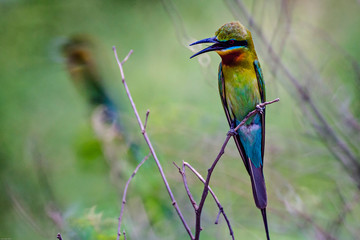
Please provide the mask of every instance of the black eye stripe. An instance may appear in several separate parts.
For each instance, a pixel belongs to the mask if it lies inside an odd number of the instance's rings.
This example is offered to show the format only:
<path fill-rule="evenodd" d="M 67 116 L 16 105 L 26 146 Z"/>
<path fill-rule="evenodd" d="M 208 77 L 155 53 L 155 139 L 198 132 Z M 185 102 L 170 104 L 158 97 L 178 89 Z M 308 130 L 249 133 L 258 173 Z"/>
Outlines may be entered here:
<path fill-rule="evenodd" d="M 231 39 L 231 40 L 224 41 L 220 41 L 216 44 L 218 45 L 224 47 L 222 48 L 227 48 L 239 46 L 242 47 L 246 47 L 248 46 L 248 42 L 245 40 L 238 41 L 236 40 Z"/>
<path fill-rule="evenodd" d="M 248 46 L 248 42 L 245 40 L 240 41 L 234 40 L 229 40 L 222 43 L 226 46 L 243 46 L 247 47 Z"/>

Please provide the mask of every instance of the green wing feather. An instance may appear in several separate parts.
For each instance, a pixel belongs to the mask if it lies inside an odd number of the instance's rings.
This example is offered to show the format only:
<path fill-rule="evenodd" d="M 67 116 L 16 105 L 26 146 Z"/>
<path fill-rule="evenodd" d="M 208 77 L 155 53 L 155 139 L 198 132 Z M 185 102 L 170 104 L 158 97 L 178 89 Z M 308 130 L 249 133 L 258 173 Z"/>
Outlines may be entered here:
<path fill-rule="evenodd" d="M 261 101 L 264 102 L 266 101 L 266 96 L 265 85 L 263 80 L 263 76 L 262 69 L 261 70 L 260 64 L 258 60 L 255 60 L 253 64 L 255 69 L 256 75 L 258 82 L 259 90 L 261 98 Z M 264 154 L 265 138 L 265 110 L 264 108 L 261 120 L 262 124 L 262 158 L 264 158 Z M 263 160 L 264 162 L 264 159 Z"/>
<path fill-rule="evenodd" d="M 262 70 L 260 64 L 258 60 L 255 60 L 253 64 L 254 64 L 254 66 L 258 82 L 260 94 L 262 102 L 265 102 L 266 100 L 266 96 L 265 85 L 263 79 L 263 75 Z"/>

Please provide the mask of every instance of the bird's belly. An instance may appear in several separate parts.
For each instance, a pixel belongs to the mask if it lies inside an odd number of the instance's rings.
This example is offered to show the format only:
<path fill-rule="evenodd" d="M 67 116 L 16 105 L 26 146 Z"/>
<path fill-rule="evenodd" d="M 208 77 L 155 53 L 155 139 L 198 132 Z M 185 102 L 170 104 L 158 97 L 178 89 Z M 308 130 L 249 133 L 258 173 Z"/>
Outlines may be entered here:
<path fill-rule="evenodd" d="M 241 120 L 250 112 L 255 109 L 256 105 L 260 103 L 260 97 L 258 85 L 257 81 L 256 76 L 254 78 L 242 77 L 234 76 L 226 78 L 224 75 L 225 85 L 226 101 L 231 112 L 236 119 Z"/>

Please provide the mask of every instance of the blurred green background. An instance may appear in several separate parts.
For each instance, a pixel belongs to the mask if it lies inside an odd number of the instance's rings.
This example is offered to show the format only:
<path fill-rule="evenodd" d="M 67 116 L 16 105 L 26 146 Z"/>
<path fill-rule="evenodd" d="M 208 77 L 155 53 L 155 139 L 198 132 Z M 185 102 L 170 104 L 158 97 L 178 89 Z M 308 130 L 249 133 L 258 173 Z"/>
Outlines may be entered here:
<path fill-rule="evenodd" d="M 151 110 L 147 129 L 181 209 L 193 230 L 195 217 L 174 162 L 180 165 L 182 160 L 190 162 L 203 176 L 216 156 L 225 138 L 228 128 L 218 94 L 217 83 L 217 69 L 220 58 L 215 54 L 204 55 L 196 59 L 188 60 L 194 50 L 187 45 L 193 41 L 212 36 L 220 25 L 238 19 L 251 30 L 264 73 L 268 100 L 279 97 L 282 101 L 267 107 L 267 129 L 265 163 L 265 174 L 268 192 L 268 215 L 270 234 L 273 239 L 360 239 L 360 180 L 360 103 L 360 27 L 360 2 L 355 0 L 343 1 L 327 0 L 315 1 L 276 0 L 268 1 L 213 0 L 185 1 L 108 1 L 92 0 L 37 1 L 1 0 L 0 5 L 0 143 L 1 173 L 0 238 L 55 239 L 58 232 L 62 233 L 64 239 L 115 239 L 123 189 L 128 178 L 139 161 L 148 153 L 124 90 L 111 47 L 116 46 L 120 59 L 124 58 L 131 48 L 135 51 L 124 66 L 125 75 L 136 105 L 143 119 L 147 108 Z M 173 208 L 154 161 L 151 157 L 140 170 L 130 185 L 123 223 L 128 239 L 189 239 Z M 103 85 L 117 106 L 124 129 L 124 141 L 104 138 L 94 126 L 94 108 L 73 84 L 60 47 L 73 36 L 81 34 L 93 41 L 92 56 Z M 232 224 L 236 239 L 265 239 L 260 211 L 254 206 L 249 179 L 232 140 L 212 178 L 211 185 L 218 196 Z M 230 239 L 225 221 L 221 217 L 218 225 L 213 225 L 218 211 L 210 196 L 204 208 L 202 239 Z M 202 185 L 187 172 L 190 187 L 196 199 L 200 200 Z M 136 157 L 130 157 L 129 150 L 130 143 L 135 143 Z"/>

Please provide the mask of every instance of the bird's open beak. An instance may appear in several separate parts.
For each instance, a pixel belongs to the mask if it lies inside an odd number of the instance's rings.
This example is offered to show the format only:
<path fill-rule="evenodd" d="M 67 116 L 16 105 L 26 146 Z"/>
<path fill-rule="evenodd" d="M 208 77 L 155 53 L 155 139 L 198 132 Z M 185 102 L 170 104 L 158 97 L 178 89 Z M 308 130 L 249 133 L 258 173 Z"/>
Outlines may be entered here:
<path fill-rule="evenodd" d="M 190 57 L 190 59 L 196 56 L 206 52 L 214 51 L 224 49 L 224 48 L 223 44 L 216 39 L 216 37 L 211 37 L 213 38 L 208 38 L 197 41 L 189 45 L 192 46 L 197 44 L 206 43 L 214 43 L 214 44 L 198 52 Z"/>

